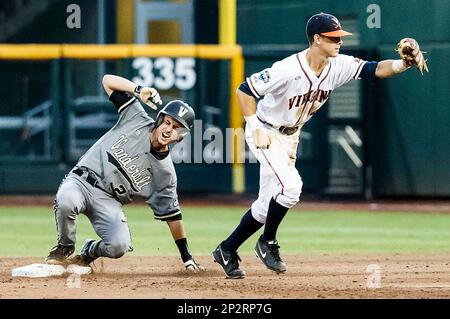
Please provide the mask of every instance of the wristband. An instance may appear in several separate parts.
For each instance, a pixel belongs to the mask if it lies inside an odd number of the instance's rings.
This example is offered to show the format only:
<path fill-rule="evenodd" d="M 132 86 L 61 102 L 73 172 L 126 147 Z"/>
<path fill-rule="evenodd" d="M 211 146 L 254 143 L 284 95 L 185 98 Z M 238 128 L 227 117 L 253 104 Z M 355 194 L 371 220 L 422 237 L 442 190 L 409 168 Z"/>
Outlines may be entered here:
<path fill-rule="evenodd" d="M 251 130 L 254 130 L 262 127 L 262 124 L 257 117 L 256 114 L 255 114 L 248 116 L 244 116 L 244 118 L 248 125 L 250 126 Z"/>
<path fill-rule="evenodd" d="M 141 85 L 137 85 L 134 90 L 135 96 L 139 96 L 143 88 Z"/>
<path fill-rule="evenodd" d="M 394 60 L 392 64 L 392 69 L 394 72 L 395 73 L 401 73 L 407 70 L 410 67 L 405 66 L 403 60 Z"/>

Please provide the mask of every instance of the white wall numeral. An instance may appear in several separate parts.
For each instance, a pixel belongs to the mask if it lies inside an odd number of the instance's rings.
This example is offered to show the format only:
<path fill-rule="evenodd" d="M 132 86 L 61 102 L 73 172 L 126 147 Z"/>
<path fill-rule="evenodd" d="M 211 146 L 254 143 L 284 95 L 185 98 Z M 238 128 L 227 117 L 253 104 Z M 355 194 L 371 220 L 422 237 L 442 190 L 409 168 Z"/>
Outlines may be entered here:
<path fill-rule="evenodd" d="M 155 84 L 154 84 L 157 89 L 165 90 L 169 89 L 173 87 L 175 82 L 174 67 L 174 63 L 172 59 L 164 57 L 160 57 L 154 61 L 154 69 L 159 70 L 159 75 L 155 79 Z"/>
<path fill-rule="evenodd" d="M 140 57 L 133 60 L 132 67 L 137 71 L 138 75 L 133 77 L 132 81 L 139 85 L 151 87 L 162 90 L 167 90 L 175 87 L 181 90 L 188 90 L 193 88 L 196 82 L 195 62 L 195 58 L 182 58 L 172 59 L 168 57 L 161 57 L 153 60 L 146 57 Z"/>
<path fill-rule="evenodd" d="M 181 58 L 177 60 L 175 69 L 175 73 L 177 78 L 175 84 L 175 86 L 181 90 L 188 90 L 195 86 L 196 80 L 195 63 L 195 59 L 191 58 Z"/>
<path fill-rule="evenodd" d="M 135 84 L 143 86 L 151 87 L 153 86 L 154 76 L 152 72 L 152 67 L 153 67 L 151 59 L 143 57 L 139 57 L 139 58 L 134 59 L 132 63 L 132 67 L 138 71 L 138 76 L 132 78 L 132 80 Z"/>

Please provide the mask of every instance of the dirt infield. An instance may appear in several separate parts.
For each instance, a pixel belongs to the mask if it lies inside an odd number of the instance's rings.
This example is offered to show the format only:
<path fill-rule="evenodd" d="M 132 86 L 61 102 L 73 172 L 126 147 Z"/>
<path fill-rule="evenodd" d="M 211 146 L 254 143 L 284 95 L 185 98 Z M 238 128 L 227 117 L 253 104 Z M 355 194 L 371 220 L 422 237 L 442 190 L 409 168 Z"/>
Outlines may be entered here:
<path fill-rule="evenodd" d="M 315 255 L 283 256 L 289 266 L 285 275 L 276 275 L 264 268 L 255 256 L 243 256 L 242 268 L 248 273 L 244 280 L 232 280 L 226 279 L 220 267 L 212 262 L 212 256 L 202 256 L 197 259 L 208 269 L 204 274 L 192 275 L 185 272 L 178 257 L 145 257 L 127 256 L 118 260 L 102 259 L 96 262 L 94 274 L 81 277 L 79 288 L 68 288 L 72 285 L 70 278 L 64 277 L 29 279 L 31 278 L 13 278 L 10 273 L 13 268 L 30 264 L 43 262 L 43 258 L 0 258 L 0 298 L 95 298 L 198 299 L 204 298 L 213 299 L 242 298 L 246 299 L 321 298 L 450 298 L 450 253 L 442 254 L 348 255 Z M 302 202 L 296 207 L 305 210 L 328 210 L 332 211 L 351 210 L 421 212 L 428 213 L 450 213 L 450 201 L 443 201 L 347 202 Z M 42 205 L 51 208 L 52 197 L 14 196 L 1 196 L 0 205 Z M 213 200 L 209 199 L 183 199 L 183 205 L 221 205 L 248 206 L 252 199 L 248 198 L 233 199 L 217 198 Z M 367 269 L 368 265 L 376 265 L 381 271 L 381 287 L 373 289 L 367 288 L 368 276 Z"/>
<path fill-rule="evenodd" d="M 212 258 L 207 256 L 197 258 L 207 269 L 205 273 L 198 275 L 187 274 L 181 267 L 178 257 L 143 257 L 127 256 L 117 260 L 103 259 L 95 263 L 96 274 L 81 276 L 79 288 L 70 288 L 74 281 L 67 277 L 41 278 L 20 278 L 11 276 L 12 268 L 34 263 L 42 263 L 42 258 L 0 258 L 0 298 L 106 298 L 187 299 L 268 298 L 272 299 L 295 298 L 450 298 L 450 253 L 429 255 L 388 255 L 354 256 L 350 255 L 284 256 L 289 268 L 285 275 L 277 275 L 264 268 L 255 256 L 243 256 L 242 268 L 247 271 L 246 279 L 236 280 L 226 279 L 220 267 L 212 262 Z M 367 289 L 368 275 L 367 268 L 371 263 L 377 265 L 381 272 L 381 288 Z"/>

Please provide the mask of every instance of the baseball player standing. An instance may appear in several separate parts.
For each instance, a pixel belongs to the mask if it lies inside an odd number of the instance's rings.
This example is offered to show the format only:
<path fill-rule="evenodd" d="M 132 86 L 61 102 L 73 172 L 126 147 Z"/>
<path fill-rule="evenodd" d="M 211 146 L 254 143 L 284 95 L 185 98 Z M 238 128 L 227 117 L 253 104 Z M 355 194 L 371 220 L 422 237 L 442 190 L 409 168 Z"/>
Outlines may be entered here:
<path fill-rule="evenodd" d="M 185 135 L 189 133 L 193 126 L 195 114 L 192 108 L 184 102 L 177 100 L 170 102 L 159 112 L 155 121 L 149 117 L 139 102 L 138 98 L 154 109 L 162 102 L 158 93 L 154 88 L 142 87 L 122 77 L 106 74 L 103 79 L 103 86 L 111 101 L 117 108 L 119 115 L 118 122 L 88 150 L 61 183 L 54 202 L 54 210 L 58 235 L 58 245 L 52 248 L 45 261 L 52 264 L 71 263 L 88 265 L 99 257 L 119 258 L 133 249 L 128 224 L 123 211 L 123 205 L 130 203 L 134 197 L 142 197 L 153 210 L 155 219 L 166 221 L 177 246 L 186 269 L 195 272 L 205 269 L 194 260 L 189 250 L 177 196 L 177 178 L 169 151 L 169 145 L 181 141 Z M 76 216 L 81 213 L 86 214 L 101 240 L 87 239 L 81 249 L 80 254 L 73 257 L 76 238 Z"/>
<path fill-rule="evenodd" d="M 319 109 L 328 99 L 333 90 L 352 80 L 361 79 L 371 80 L 390 77 L 403 72 L 413 65 L 417 66 L 420 70 L 428 70 L 424 58 L 417 42 L 413 39 L 407 38 L 400 41 L 407 49 L 400 52 L 402 59 L 371 62 L 338 53 L 343 43 L 342 37 L 352 34 L 343 30 L 337 18 L 329 14 L 321 13 L 313 16 L 307 21 L 306 32 L 310 47 L 275 63 L 270 67 L 247 78 L 237 91 L 237 96 L 246 124 L 246 140 L 249 147 L 260 163 L 260 181 L 259 196 L 242 218 L 239 224 L 229 237 L 220 243 L 212 253 L 214 260 L 222 266 L 228 278 L 245 278 L 245 272 L 239 268 L 238 248 L 252 235 L 265 225 L 264 229 L 255 246 L 255 253 L 267 268 L 277 273 L 285 273 L 286 265 L 279 253 L 279 246 L 276 236 L 279 225 L 290 208 L 297 204 L 302 190 L 302 180 L 295 166 L 298 142 L 301 128 Z"/>

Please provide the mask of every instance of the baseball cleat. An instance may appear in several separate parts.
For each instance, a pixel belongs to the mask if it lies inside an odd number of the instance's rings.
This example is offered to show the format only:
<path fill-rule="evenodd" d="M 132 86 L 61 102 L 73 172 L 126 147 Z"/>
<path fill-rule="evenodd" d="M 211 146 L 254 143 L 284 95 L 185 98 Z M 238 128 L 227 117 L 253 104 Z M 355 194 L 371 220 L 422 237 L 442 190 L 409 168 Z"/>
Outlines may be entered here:
<path fill-rule="evenodd" d="M 69 258 L 73 255 L 75 248 L 74 246 L 65 246 L 58 244 L 51 249 L 48 256 L 45 258 L 47 264 L 51 264 L 60 265 L 65 264 L 67 263 Z"/>
<path fill-rule="evenodd" d="M 223 248 L 221 243 L 212 253 L 213 258 L 215 262 L 219 263 L 223 268 L 226 274 L 228 279 L 240 279 L 245 277 L 245 272 L 239 268 L 239 264 L 240 258 L 236 252 L 229 251 Z"/>
<path fill-rule="evenodd" d="M 262 241 L 260 236 L 255 247 L 255 252 L 257 256 L 264 264 L 267 268 L 277 273 L 278 274 L 286 272 L 286 266 L 285 262 L 281 258 L 279 252 L 280 247 L 277 240 Z"/>
<path fill-rule="evenodd" d="M 80 252 L 81 253 L 69 259 L 70 263 L 75 264 L 82 266 L 87 266 L 95 260 L 98 258 L 96 257 L 92 257 L 91 246 L 97 241 L 93 239 L 87 239 L 81 248 Z"/>
<path fill-rule="evenodd" d="M 191 259 L 185 262 L 184 261 L 184 265 L 187 271 L 194 273 L 204 272 L 205 270 L 205 268 L 199 264 L 193 259 Z"/>

